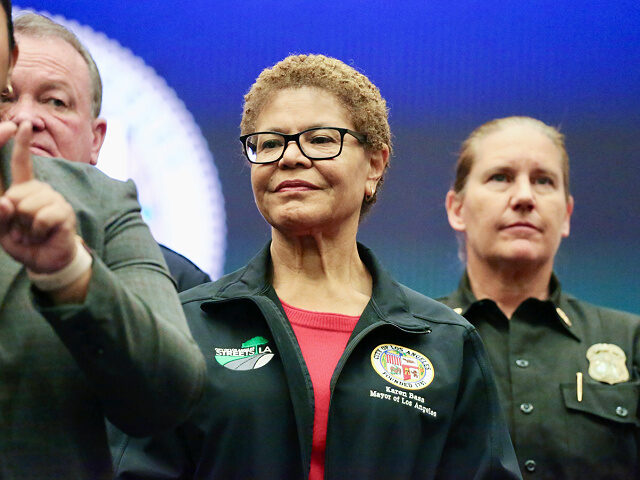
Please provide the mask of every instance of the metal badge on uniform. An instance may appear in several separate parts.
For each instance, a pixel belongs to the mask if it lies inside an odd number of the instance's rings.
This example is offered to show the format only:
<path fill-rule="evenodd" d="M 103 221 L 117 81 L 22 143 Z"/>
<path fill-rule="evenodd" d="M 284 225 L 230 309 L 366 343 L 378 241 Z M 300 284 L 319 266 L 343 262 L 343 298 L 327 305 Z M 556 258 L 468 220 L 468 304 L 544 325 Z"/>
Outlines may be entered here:
<path fill-rule="evenodd" d="M 626 364 L 626 356 L 623 350 L 615 344 L 599 343 L 591 346 L 587 351 L 586 356 L 589 361 L 588 373 L 592 379 L 612 385 L 628 381 L 630 377 Z"/>

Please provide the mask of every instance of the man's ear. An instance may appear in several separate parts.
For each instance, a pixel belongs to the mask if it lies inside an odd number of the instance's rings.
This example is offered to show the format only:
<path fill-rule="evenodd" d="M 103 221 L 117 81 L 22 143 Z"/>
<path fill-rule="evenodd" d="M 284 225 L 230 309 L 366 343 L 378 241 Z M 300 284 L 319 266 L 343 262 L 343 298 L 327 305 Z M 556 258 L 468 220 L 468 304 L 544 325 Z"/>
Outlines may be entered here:
<path fill-rule="evenodd" d="M 464 197 L 461 193 L 457 193 L 452 190 L 449 190 L 446 196 L 445 202 L 445 206 L 449 223 L 454 230 L 458 232 L 464 232 L 466 229 L 466 225 L 463 218 L 462 212 Z"/>
<path fill-rule="evenodd" d="M 91 150 L 91 157 L 90 161 L 91 165 L 96 165 L 98 160 L 99 153 L 104 141 L 106 133 L 107 127 L 107 123 L 105 119 L 101 118 L 97 118 L 92 121 L 92 130 L 93 136 Z"/>

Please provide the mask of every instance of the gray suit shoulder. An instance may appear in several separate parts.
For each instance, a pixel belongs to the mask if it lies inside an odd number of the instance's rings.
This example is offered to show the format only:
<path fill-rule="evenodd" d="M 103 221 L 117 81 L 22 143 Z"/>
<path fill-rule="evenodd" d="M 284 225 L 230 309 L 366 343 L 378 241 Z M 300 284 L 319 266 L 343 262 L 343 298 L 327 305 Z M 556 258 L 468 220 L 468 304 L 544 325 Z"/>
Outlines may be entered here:
<path fill-rule="evenodd" d="M 109 209 L 115 199 L 125 201 L 125 199 L 133 200 L 137 205 L 137 188 L 132 180 L 122 181 L 111 178 L 92 165 L 55 158 L 46 158 L 33 156 L 34 169 L 37 178 L 49 184 L 55 189 L 63 192 L 66 199 L 74 205 L 96 205 L 103 209 Z"/>

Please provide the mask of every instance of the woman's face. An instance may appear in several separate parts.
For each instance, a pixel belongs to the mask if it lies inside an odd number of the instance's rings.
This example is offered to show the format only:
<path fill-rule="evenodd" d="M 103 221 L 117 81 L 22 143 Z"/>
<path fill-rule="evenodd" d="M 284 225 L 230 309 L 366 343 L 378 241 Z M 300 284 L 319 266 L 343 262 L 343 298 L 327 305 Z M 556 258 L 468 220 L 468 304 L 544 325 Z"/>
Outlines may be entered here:
<path fill-rule="evenodd" d="M 280 160 L 272 164 L 251 165 L 251 178 L 255 201 L 262 215 L 276 230 L 294 235 L 306 235 L 318 233 L 327 233 L 348 227 L 357 229 L 362 201 L 368 189 L 376 186 L 388 159 L 388 151 L 369 152 L 352 136 L 346 133 L 341 154 L 337 157 L 327 160 L 311 160 L 303 156 L 295 142 L 290 142 Z M 313 127 L 339 127 L 355 130 L 347 111 L 333 94 L 319 88 L 303 87 L 278 91 L 263 108 L 256 121 L 256 131 L 273 131 L 286 134 L 294 134 Z"/>
<path fill-rule="evenodd" d="M 475 150 L 475 159 L 463 191 L 457 194 L 451 191 L 447 197 L 447 209 L 450 223 L 453 228 L 465 234 L 468 261 L 475 260 L 490 265 L 514 262 L 524 262 L 538 265 L 552 263 L 562 238 L 569 235 L 569 222 L 573 207 L 573 198 L 567 198 L 564 188 L 561 152 L 546 135 L 529 125 L 517 125 L 503 128 L 479 140 Z"/>

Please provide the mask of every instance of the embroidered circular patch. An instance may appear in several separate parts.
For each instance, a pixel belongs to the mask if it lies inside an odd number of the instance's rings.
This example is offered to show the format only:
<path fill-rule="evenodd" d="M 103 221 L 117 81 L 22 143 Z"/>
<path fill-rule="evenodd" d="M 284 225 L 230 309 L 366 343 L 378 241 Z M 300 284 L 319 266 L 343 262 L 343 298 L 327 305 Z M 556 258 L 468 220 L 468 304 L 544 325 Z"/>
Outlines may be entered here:
<path fill-rule="evenodd" d="M 374 369 L 380 376 L 390 383 L 405 389 L 412 390 L 418 390 L 427 387 L 432 381 L 434 377 L 434 369 L 430 360 L 425 356 L 417 351 L 393 344 L 383 344 L 376 347 L 371 354 L 371 362 Z"/>

